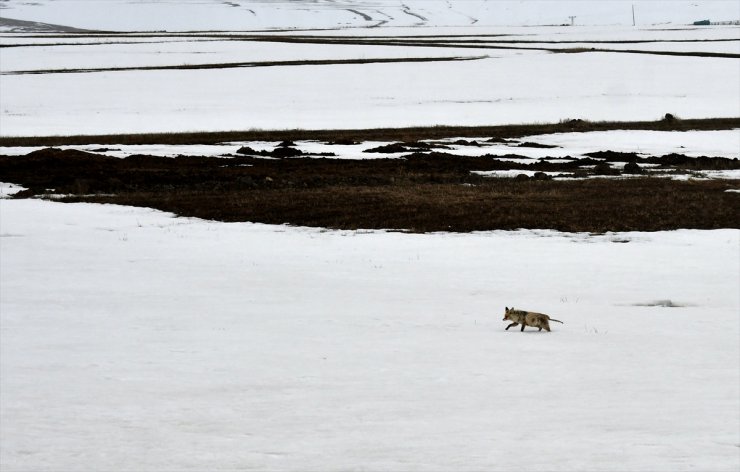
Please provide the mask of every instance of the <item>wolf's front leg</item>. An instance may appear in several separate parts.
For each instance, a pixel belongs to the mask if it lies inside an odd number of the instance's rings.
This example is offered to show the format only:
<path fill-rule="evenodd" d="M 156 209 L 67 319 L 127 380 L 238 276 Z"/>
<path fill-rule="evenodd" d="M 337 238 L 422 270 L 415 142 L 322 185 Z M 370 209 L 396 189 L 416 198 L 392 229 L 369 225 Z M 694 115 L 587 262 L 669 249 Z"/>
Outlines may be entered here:
<path fill-rule="evenodd" d="M 513 323 L 512 323 L 506 327 L 506 331 L 507 330 L 511 327 L 518 325 L 518 324 L 519 323 L 515 322 Z"/>
<path fill-rule="evenodd" d="M 523 332 L 526 325 L 525 323 L 522 323 L 521 330 Z"/>

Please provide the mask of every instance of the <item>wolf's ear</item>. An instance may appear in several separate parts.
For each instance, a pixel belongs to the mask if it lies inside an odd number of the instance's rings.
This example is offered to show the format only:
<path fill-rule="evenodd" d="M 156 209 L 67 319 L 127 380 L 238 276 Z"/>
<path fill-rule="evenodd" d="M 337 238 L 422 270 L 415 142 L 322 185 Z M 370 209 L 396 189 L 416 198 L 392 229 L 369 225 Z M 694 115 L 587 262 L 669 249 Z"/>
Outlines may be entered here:
<path fill-rule="evenodd" d="M 508 313 L 509 309 L 508 307 L 507 307 L 505 307 L 505 311 L 507 311 Z"/>

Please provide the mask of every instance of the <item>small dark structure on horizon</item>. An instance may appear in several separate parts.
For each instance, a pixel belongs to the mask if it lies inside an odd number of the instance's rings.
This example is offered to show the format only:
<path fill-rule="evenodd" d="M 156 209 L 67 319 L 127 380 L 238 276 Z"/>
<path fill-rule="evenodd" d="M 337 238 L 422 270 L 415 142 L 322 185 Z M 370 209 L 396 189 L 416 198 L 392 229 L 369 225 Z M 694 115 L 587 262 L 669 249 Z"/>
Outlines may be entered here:
<path fill-rule="evenodd" d="M 696 21 L 692 24 L 698 26 L 723 25 L 740 25 L 740 20 L 722 21 L 711 21 L 707 19 L 708 20 L 704 20 Z"/>

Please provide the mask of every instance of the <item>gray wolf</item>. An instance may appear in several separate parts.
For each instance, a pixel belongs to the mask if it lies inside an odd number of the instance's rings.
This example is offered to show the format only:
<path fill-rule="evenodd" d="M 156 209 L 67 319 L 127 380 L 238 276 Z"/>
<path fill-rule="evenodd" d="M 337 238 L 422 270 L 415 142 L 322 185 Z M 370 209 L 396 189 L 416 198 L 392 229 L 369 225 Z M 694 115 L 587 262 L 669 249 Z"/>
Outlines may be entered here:
<path fill-rule="evenodd" d="M 541 313 L 532 312 L 521 310 L 517 310 L 513 307 L 511 308 L 505 307 L 505 314 L 503 320 L 508 320 L 513 322 L 505 328 L 506 330 L 521 323 L 521 331 L 524 331 L 525 326 L 537 327 L 541 332 L 543 328 L 550 333 L 549 321 L 554 321 L 563 324 L 562 321 L 550 318 L 549 316 Z"/>

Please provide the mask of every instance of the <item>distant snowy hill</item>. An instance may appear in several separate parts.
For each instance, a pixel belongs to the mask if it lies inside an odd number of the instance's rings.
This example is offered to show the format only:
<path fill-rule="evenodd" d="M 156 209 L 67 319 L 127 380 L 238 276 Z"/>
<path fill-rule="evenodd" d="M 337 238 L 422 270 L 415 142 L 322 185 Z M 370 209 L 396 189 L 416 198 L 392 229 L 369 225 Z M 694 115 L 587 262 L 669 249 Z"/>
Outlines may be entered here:
<path fill-rule="evenodd" d="M 546 25 L 571 23 L 571 17 L 576 25 L 632 25 L 632 8 L 634 4 L 637 25 L 647 25 L 663 23 L 682 24 L 705 19 L 719 21 L 740 19 L 740 3 L 735 0 L 668 0 L 664 1 L 642 0 L 606 0 L 602 1 L 554 0 L 503 1 L 485 0 L 183 0 L 34 0 L 0 0 L 0 27 L 6 31 L 24 29 L 8 19 L 86 29 L 125 31 L 250 30 L 283 29 L 352 28 L 388 26 L 445 26 Z"/>

